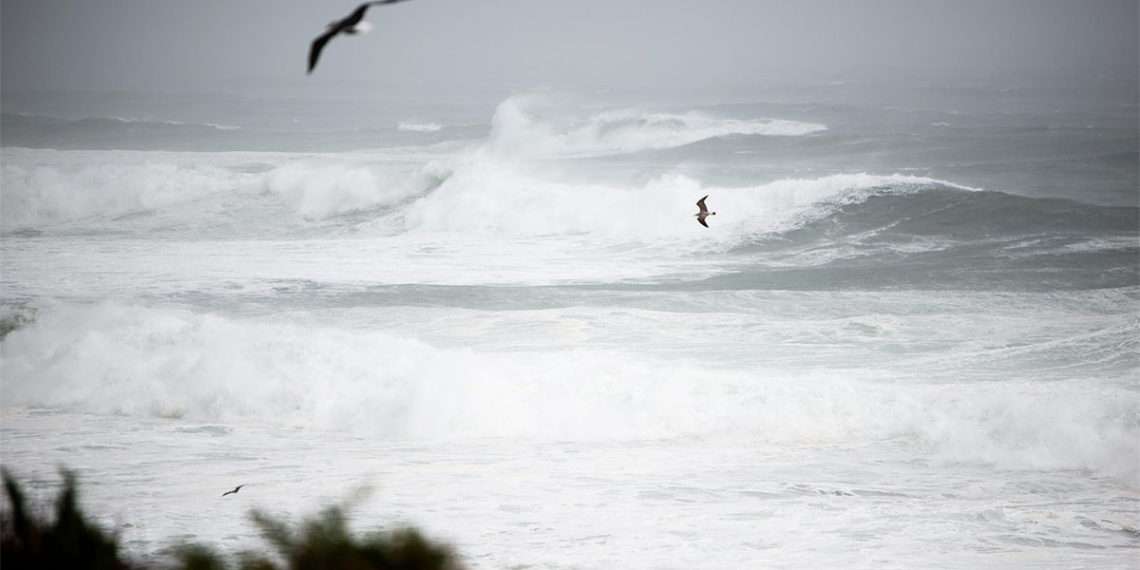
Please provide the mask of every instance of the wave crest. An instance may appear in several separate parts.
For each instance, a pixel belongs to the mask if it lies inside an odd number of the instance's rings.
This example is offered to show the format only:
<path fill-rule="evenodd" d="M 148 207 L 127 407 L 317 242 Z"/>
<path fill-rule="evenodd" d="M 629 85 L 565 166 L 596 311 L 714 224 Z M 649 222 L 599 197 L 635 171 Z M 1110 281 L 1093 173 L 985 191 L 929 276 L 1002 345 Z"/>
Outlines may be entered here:
<path fill-rule="evenodd" d="M 456 167 L 449 178 L 435 191 L 410 206 L 405 218 L 409 230 L 486 233 L 523 236 L 584 234 L 603 239 L 630 242 L 698 242 L 707 247 L 729 247 L 752 235 L 789 228 L 816 205 L 827 200 L 860 201 L 877 192 L 908 192 L 948 184 L 934 179 L 900 175 L 842 174 L 813 179 L 786 179 L 751 187 L 719 187 L 706 185 L 691 177 L 675 174 L 661 176 L 639 185 L 623 186 L 560 181 L 531 172 L 515 164 L 476 156 Z M 710 221 L 716 231 L 701 228 L 693 219 L 696 199 L 709 193 L 709 206 L 719 214 Z"/>
<path fill-rule="evenodd" d="M 516 156 L 592 156 L 629 153 L 678 147 L 713 138 L 735 135 L 797 136 L 827 130 L 823 125 L 786 120 L 752 120 L 724 118 L 698 112 L 676 113 L 652 112 L 634 109 L 611 110 L 593 114 L 583 119 L 559 120 L 541 116 L 541 108 L 546 102 L 536 97 L 516 96 L 507 99 L 498 106 L 492 120 L 492 131 L 489 141 L 490 147 L 499 153 Z"/>
<path fill-rule="evenodd" d="M 290 208 L 306 220 L 322 220 L 349 213 L 389 207 L 422 193 L 438 182 L 439 171 L 430 165 L 422 169 L 414 165 L 405 167 L 394 165 L 380 166 L 348 163 L 334 164 L 314 164 L 306 162 L 285 165 L 268 173 L 264 180 L 266 190 L 282 198 Z"/>
<path fill-rule="evenodd" d="M 199 233 L 214 228 L 257 227 L 258 231 L 291 229 L 299 222 L 322 221 L 346 214 L 385 208 L 434 188 L 448 172 L 437 163 L 387 161 L 377 162 L 357 157 L 337 157 L 318 160 L 301 155 L 176 153 L 141 151 L 58 151 L 35 149 L 5 149 L 0 171 L 0 223 L 5 233 L 58 228 L 73 230 L 151 231 L 194 226 Z"/>
<path fill-rule="evenodd" d="M 249 175 L 229 170 L 211 160 L 171 160 L 164 154 L 94 151 L 89 152 L 23 151 L 4 149 L 5 159 L 0 167 L 0 178 L 3 182 L 1 222 L 6 230 L 34 227 L 95 217 L 103 219 L 166 208 L 234 188 L 250 181 Z"/>

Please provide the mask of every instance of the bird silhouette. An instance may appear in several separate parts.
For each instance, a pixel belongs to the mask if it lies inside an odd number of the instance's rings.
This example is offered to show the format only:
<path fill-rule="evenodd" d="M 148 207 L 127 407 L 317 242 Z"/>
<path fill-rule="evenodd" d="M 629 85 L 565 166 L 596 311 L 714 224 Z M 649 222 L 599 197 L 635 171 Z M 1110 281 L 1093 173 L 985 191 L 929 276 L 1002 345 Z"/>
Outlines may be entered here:
<path fill-rule="evenodd" d="M 407 0 L 374 0 L 360 5 L 349 15 L 328 25 L 325 32 L 316 38 L 312 43 L 309 53 L 307 73 L 311 74 L 315 67 L 322 51 L 327 43 L 339 34 L 354 35 L 367 33 L 371 29 L 371 25 L 363 20 L 368 8 L 374 5 L 380 5 L 397 3 Z"/>
<path fill-rule="evenodd" d="M 221 496 L 224 497 L 231 494 L 235 494 L 239 492 L 241 488 L 242 488 L 246 485 L 242 484 L 237 486 L 233 489 L 222 494 Z"/>

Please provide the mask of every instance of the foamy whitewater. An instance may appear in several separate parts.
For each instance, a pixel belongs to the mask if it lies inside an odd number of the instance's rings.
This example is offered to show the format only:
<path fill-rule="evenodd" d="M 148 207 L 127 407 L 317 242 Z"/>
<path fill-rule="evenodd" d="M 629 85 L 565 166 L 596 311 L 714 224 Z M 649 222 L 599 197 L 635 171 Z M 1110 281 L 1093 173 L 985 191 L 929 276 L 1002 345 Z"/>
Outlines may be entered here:
<path fill-rule="evenodd" d="M 1140 287 L 1135 104 L 1107 113 L 1002 114 L 826 105 L 580 105 L 550 96 L 520 95 L 480 117 L 454 117 L 443 107 L 324 130 L 221 112 L 199 120 L 176 114 L 135 120 L 6 113 L 0 200 L 0 355 L 3 462 L 45 499 L 57 489 L 60 464 L 79 470 L 86 505 L 139 556 L 157 556 L 180 539 L 240 550 L 257 539 L 243 512 L 254 506 L 297 517 L 370 484 L 373 498 L 354 507 L 359 528 L 410 522 L 453 544 L 472 568 L 1135 568 L 1140 557 Z M 695 201 L 705 194 L 716 216 L 698 226 Z M 249 486 L 223 501 L 219 493 L 242 482 Z"/>

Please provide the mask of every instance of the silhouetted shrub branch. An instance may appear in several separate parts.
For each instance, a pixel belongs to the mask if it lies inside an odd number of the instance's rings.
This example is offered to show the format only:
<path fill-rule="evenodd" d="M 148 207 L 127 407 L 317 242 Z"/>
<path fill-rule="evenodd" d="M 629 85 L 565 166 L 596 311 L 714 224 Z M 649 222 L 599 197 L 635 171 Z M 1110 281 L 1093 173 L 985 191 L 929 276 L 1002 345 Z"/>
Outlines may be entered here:
<path fill-rule="evenodd" d="M 64 486 L 56 501 L 54 521 L 46 521 L 32 515 L 21 486 L 5 469 L 2 473 L 10 510 L 3 515 L 0 533 L 0 558 L 5 569 L 44 568 L 125 569 L 134 567 L 120 556 L 117 536 L 106 533 L 88 521 L 79 508 L 76 482 L 73 472 L 61 470 Z"/>
<path fill-rule="evenodd" d="M 356 536 L 350 530 L 344 504 L 326 508 L 295 526 L 256 509 L 249 516 L 277 558 L 250 550 L 243 551 L 237 558 L 237 568 L 243 570 L 320 569 L 343 570 L 457 570 L 461 567 L 452 549 L 443 544 L 431 541 L 413 527 L 384 532 L 378 531 Z M 3 470 L 3 481 L 9 504 L 0 521 L 0 557 L 5 570 L 31 568 L 112 569 L 142 569 L 144 565 L 128 561 L 120 555 L 119 536 L 105 532 L 87 521 L 78 504 L 77 484 L 73 472 L 62 470 L 64 485 L 56 501 L 54 520 L 48 521 L 31 515 L 22 487 L 8 471 Z M 183 544 L 174 549 L 174 568 L 186 570 L 223 570 L 231 567 L 227 558 L 211 548 L 198 544 Z"/>

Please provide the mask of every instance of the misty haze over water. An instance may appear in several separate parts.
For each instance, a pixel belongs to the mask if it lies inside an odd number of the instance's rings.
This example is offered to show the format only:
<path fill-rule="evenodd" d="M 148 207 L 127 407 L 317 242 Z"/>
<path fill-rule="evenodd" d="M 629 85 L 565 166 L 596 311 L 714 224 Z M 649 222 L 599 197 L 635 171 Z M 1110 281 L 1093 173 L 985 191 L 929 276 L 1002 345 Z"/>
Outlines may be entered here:
<path fill-rule="evenodd" d="M 470 567 L 1011 567 L 1134 566 L 1140 510 L 1140 319 L 1140 157 L 1136 2 L 637 2 L 580 3 L 420 0 L 370 10 L 371 35 L 333 40 L 311 77 L 303 72 L 309 41 L 352 4 L 292 2 L 3 2 L 0 125 L 0 303 L 0 463 L 46 488 L 61 462 L 81 470 L 91 511 L 132 520 L 122 537 L 135 552 L 152 553 L 181 536 L 232 547 L 256 533 L 237 515 L 253 505 L 302 513 L 365 481 L 382 489 L 361 519 L 412 522 L 455 544 Z M 695 201 L 704 195 L 717 215 L 698 226 Z M 211 499 L 242 481 L 251 486 L 223 503 Z"/>

